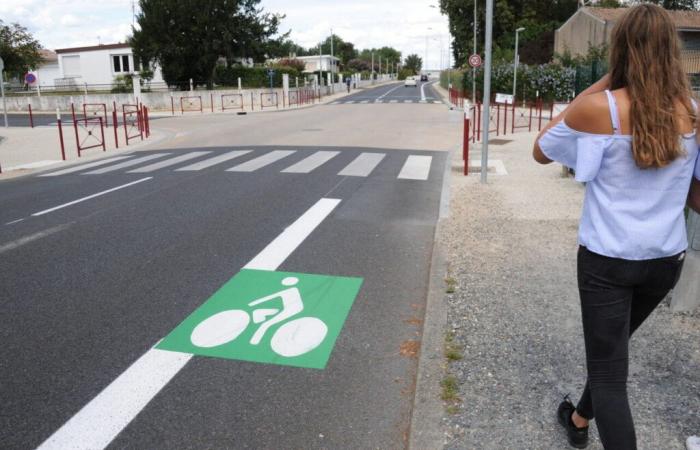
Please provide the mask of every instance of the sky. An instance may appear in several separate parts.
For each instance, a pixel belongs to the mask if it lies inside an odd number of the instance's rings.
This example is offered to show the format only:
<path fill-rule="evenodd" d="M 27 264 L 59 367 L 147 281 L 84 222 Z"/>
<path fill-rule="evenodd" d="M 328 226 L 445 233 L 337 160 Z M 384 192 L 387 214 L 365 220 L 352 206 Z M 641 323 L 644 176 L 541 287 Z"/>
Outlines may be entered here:
<path fill-rule="evenodd" d="M 286 15 L 279 30 L 285 32 L 291 30 L 290 38 L 304 47 L 314 46 L 329 35 L 331 30 L 343 39 L 354 43 L 358 49 L 386 46 L 391 46 L 401 51 L 404 56 L 415 53 L 425 60 L 427 43 L 427 68 L 434 69 L 447 65 L 449 36 L 446 16 L 441 15 L 438 8 L 431 8 L 440 0 L 262 0 L 261 6 L 267 11 Z M 51 49 L 122 42 L 130 33 L 132 21 L 132 0 L 0 0 L 0 19 L 7 23 L 17 22 L 29 29 L 45 48 Z"/>

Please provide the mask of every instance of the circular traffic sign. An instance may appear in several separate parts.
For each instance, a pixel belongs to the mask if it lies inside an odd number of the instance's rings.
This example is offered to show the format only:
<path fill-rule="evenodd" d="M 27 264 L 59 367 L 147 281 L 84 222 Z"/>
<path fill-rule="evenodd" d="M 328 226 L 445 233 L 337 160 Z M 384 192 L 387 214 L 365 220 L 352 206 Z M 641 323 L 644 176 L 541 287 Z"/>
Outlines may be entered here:
<path fill-rule="evenodd" d="M 482 64 L 482 60 L 480 55 L 478 54 L 473 54 L 469 57 L 468 61 L 470 66 L 476 68 L 481 66 Z"/>
<path fill-rule="evenodd" d="M 24 78 L 27 84 L 32 84 L 36 82 L 36 77 L 35 75 L 31 73 L 27 73 Z"/>

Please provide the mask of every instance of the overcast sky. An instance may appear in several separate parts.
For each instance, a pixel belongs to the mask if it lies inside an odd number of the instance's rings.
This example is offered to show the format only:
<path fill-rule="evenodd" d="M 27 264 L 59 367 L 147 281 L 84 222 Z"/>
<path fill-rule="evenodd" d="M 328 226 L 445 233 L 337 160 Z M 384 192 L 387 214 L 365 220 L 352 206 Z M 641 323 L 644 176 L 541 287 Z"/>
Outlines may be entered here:
<path fill-rule="evenodd" d="M 280 31 L 292 30 L 291 38 L 305 47 L 313 46 L 330 34 L 330 28 L 345 40 L 351 41 L 360 49 L 388 45 L 399 49 L 405 55 L 415 52 L 424 59 L 426 52 L 426 36 L 428 36 L 428 68 L 437 68 L 443 59 L 446 66 L 448 38 L 447 19 L 429 5 L 437 5 L 438 0 L 262 0 L 262 5 L 267 11 L 286 14 Z M 130 32 L 132 17 L 132 0 L 0 0 L 0 19 L 6 22 L 18 22 L 29 29 L 44 47 L 51 49 L 85 45 L 96 45 L 99 41 L 104 44 L 123 41 Z"/>

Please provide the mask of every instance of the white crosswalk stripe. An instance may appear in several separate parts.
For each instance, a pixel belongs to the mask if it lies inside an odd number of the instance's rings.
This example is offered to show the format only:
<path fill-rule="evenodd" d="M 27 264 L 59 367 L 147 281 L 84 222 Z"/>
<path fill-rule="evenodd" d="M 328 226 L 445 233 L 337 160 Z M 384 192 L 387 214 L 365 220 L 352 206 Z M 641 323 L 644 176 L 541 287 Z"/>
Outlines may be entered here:
<path fill-rule="evenodd" d="M 375 100 L 374 103 L 383 103 L 383 100 Z"/>
<path fill-rule="evenodd" d="M 197 162 L 193 164 L 176 169 L 176 171 L 198 171 L 230 160 L 236 158 L 240 157 L 247 154 L 251 152 L 251 150 L 236 150 Z"/>
<path fill-rule="evenodd" d="M 89 168 L 107 164 L 121 160 L 131 157 L 131 154 L 126 156 L 121 156 L 104 159 L 97 161 L 72 167 L 54 172 L 46 174 L 40 175 L 42 177 L 49 177 L 62 175 L 77 172 Z"/>
<path fill-rule="evenodd" d="M 353 100 L 349 100 L 344 103 L 348 104 L 353 104 L 354 102 Z"/>
<path fill-rule="evenodd" d="M 188 153 L 172 158 L 149 165 L 132 170 L 127 173 L 146 173 L 151 172 L 167 167 L 210 153 L 210 151 L 196 151 Z"/>
<path fill-rule="evenodd" d="M 372 172 L 385 156 L 385 154 L 379 153 L 362 153 L 337 174 L 343 176 L 351 176 L 364 177 L 369 176 Z"/>
<path fill-rule="evenodd" d="M 390 103 L 398 103 L 398 100 L 390 100 L 389 104 Z"/>
<path fill-rule="evenodd" d="M 432 160 L 432 156 L 414 155 L 409 155 L 401 171 L 398 176 L 399 179 L 422 180 L 427 180 L 429 176 Z"/>
<path fill-rule="evenodd" d="M 324 164 L 340 153 L 339 151 L 319 151 L 281 171 L 284 173 L 308 173 Z"/>
<path fill-rule="evenodd" d="M 130 160 L 117 164 L 87 172 L 82 175 L 91 175 L 102 174 L 122 169 L 127 167 L 131 167 L 154 159 L 169 155 L 169 153 L 161 153 L 157 154 L 153 154 Z"/>
<path fill-rule="evenodd" d="M 369 103 L 369 100 L 364 100 L 359 103 L 364 104 L 365 104 Z"/>
<path fill-rule="evenodd" d="M 292 151 L 277 150 L 263 155 L 259 157 L 228 169 L 226 171 L 237 172 L 252 172 L 282 159 L 296 152 L 292 150 Z"/>

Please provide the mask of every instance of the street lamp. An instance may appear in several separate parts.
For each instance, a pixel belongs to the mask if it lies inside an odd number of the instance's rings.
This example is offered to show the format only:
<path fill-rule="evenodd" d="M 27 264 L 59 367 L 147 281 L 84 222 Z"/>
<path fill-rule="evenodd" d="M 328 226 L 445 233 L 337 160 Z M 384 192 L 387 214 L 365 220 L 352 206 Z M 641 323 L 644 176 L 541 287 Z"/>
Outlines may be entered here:
<path fill-rule="evenodd" d="M 518 40 L 519 32 L 526 30 L 523 26 L 515 30 L 515 46 L 514 65 L 514 69 L 513 92 L 513 104 L 515 104 L 516 91 L 517 75 L 517 69 L 519 61 L 518 52 Z"/>

